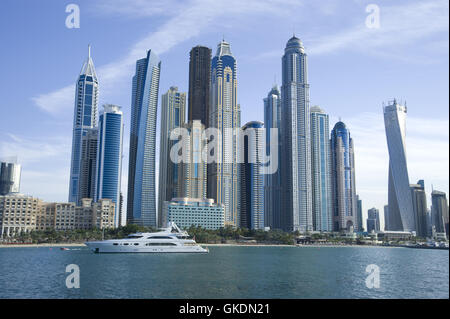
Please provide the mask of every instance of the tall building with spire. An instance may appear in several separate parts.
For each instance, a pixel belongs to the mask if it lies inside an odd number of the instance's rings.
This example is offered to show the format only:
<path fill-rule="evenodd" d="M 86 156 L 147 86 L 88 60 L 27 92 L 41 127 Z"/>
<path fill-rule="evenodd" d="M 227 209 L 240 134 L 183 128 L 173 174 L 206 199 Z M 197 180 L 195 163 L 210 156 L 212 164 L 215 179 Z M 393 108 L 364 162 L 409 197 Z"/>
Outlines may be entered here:
<path fill-rule="evenodd" d="M 225 224 L 235 226 L 239 226 L 240 201 L 239 169 L 237 162 L 237 141 L 236 137 L 233 133 L 233 129 L 240 129 L 240 109 L 237 103 L 237 77 L 236 60 L 232 54 L 229 43 L 224 40 L 218 44 L 216 55 L 212 60 L 211 69 L 210 116 L 209 123 L 210 127 L 218 129 L 221 133 L 222 137 L 216 141 L 217 146 L 214 152 L 215 163 L 208 164 L 208 198 L 214 199 L 216 203 L 225 205 Z"/>
<path fill-rule="evenodd" d="M 309 86 L 307 76 L 307 57 L 302 42 L 295 35 L 287 42 L 282 60 L 282 85 L 281 89 L 282 105 L 282 121 L 283 125 L 281 133 L 283 140 L 283 150 L 281 159 L 283 196 L 282 201 L 282 229 L 289 231 L 297 231 L 304 232 L 313 230 L 312 209 L 311 157 L 310 140 Z"/>
<path fill-rule="evenodd" d="M 388 202 L 389 230 L 398 231 L 416 231 L 412 197 L 409 180 L 407 164 L 405 138 L 406 134 L 406 116 L 407 110 L 406 106 L 399 104 L 395 99 L 383 107 L 384 119 L 389 156 L 389 167 Z"/>
<path fill-rule="evenodd" d="M 136 72 L 133 77 L 132 86 L 132 104 L 130 128 L 130 139 L 127 206 L 127 222 L 147 226 L 157 226 L 157 216 L 155 186 L 155 160 L 156 138 L 157 110 L 161 62 L 158 56 L 151 50 L 149 50 L 146 57 L 136 62 Z"/>
<path fill-rule="evenodd" d="M 181 180 L 179 174 L 181 164 L 172 161 L 170 155 L 172 146 L 177 142 L 170 139 L 170 135 L 173 129 L 182 127 L 185 121 L 186 99 L 186 93 L 179 92 L 177 87 L 172 86 L 166 93 L 162 95 L 161 108 L 161 122 L 160 145 L 159 175 L 158 212 L 158 223 L 159 227 L 166 227 L 165 223 L 166 219 L 163 216 L 163 205 L 165 201 L 169 201 L 173 198 L 179 197 Z"/>
<path fill-rule="evenodd" d="M 272 174 L 264 174 L 264 202 L 265 222 L 265 226 L 275 229 L 281 229 L 281 177 L 280 164 L 278 160 L 278 169 Z M 271 137 L 271 131 L 276 129 L 278 132 L 277 144 L 276 148 L 272 147 L 276 151 L 279 158 L 282 151 L 280 130 L 282 125 L 281 114 L 281 95 L 277 85 L 274 85 L 267 97 L 263 99 L 264 105 L 264 122 L 266 143 L 266 154 L 270 154 L 271 144 L 270 135 Z"/>
<path fill-rule="evenodd" d="M 331 169 L 333 196 L 333 231 L 345 231 L 358 230 L 358 224 L 357 202 L 355 184 L 355 172 L 354 147 L 353 140 L 350 135 L 350 131 L 342 121 L 338 121 L 335 125 L 331 133 L 331 139 L 330 143 L 331 153 Z"/>
<path fill-rule="evenodd" d="M 329 128 L 329 116 L 318 106 L 311 107 L 311 134 L 312 184 L 312 209 L 314 230 L 319 231 L 332 231 L 332 198 L 331 176 Z"/>
<path fill-rule="evenodd" d="M 189 73 L 188 116 L 188 121 L 199 120 L 207 129 L 209 126 L 209 115 L 210 95 L 211 73 L 211 49 L 203 46 L 196 46 L 191 49 L 190 54 Z"/>
<path fill-rule="evenodd" d="M 99 117 L 97 162 L 96 187 L 95 200 L 108 199 L 112 200 L 115 204 L 114 225 L 116 227 L 120 226 L 120 206 L 122 163 L 123 129 L 124 131 L 123 114 L 118 105 L 105 104 Z"/>
<path fill-rule="evenodd" d="M 98 81 L 91 55 L 91 50 L 89 45 L 88 50 L 88 57 L 82 68 L 76 84 L 73 127 L 72 148 L 69 193 L 68 201 L 78 203 L 81 201 L 79 190 L 81 166 L 82 144 L 83 137 L 87 135 L 89 130 L 97 126 L 98 99 Z"/>

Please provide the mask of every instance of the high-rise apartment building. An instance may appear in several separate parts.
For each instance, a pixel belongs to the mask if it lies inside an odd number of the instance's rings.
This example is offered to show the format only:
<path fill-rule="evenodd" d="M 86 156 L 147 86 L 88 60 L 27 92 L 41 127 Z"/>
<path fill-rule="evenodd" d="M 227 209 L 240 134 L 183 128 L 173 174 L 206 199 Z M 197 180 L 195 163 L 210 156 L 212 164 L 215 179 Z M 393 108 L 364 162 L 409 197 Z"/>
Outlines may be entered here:
<path fill-rule="evenodd" d="M 198 120 L 207 128 L 209 127 L 210 90 L 211 78 L 211 49 L 203 46 L 197 46 L 192 48 L 190 52 L 189 75 L 189 84 L 188 105 L 189 109 L 188 118 L 189 121 Z"/>
<path fill-rule="evenodd" d="M 72 145 L 71 164 L 69 194 L 69 202 L 79 203 L 81 198 L 79 192 L 80 186 L 79 184 L 81 168 L 82 142 L 83 137 L 87 135 L 89 130 L 97 126 L 98 90 L 98 81 L 91 55 L 89 45 L 89 50 L 88 57 L 82 68 L 76 84 L 73 129 Z"/>
<path fill-rule="evenodd" d="M 431 209 L 432 223 L 437 233 L 446 233 L 447 237 L 449 236 L 449 211 L 448 204 L 446 196 L 446 193 L 437 190 L 433 190 L 431 195 L 432 199 L 432 207 Z"/>
<path fill-rule="evenodd" d="M 264 131 L 264 124 L 257 121 L 252 121 L 244 125 L 242 129 L 244 139 L 240 141 L 243 143 L 244 159 L 240 169 L 241 177 L 241 201 L 240 226 L 249 229 L 264 229 L 265 225 L 264 218 L 264 182 L 263 165 L 262 161 L 263 157 L 263 152 L 265 152 L 264 143 L 265 136 Z"/>
<path fill-rule="evenodd" d="M 123 133 L 124 127 L 123 118 L 123 114 L 119 106 L 106 104 L 99 117 L 99 124 L 98 129 L 99 133 L 98 138 L 97 173 L 95 200 L 98 201 L 101 199 L 111 199 L 115 205 L 114 226 L 117 227 L 120 225 L 119 213 L 121 184 L 122 166 Z"/>
<path fill-rule="evenodd" d="M 240 128 L 240 108 L 237 102 L 237 79 L 236 60 L 231 52 L 230 43 L 223 41 L 218 44 L 216 55 L 212 60 L 211 69 L 210 116 L 209 126 L 217 129 L 221 134 L 221 138 L 217 138 L 214 153 L 215 162 L 208 165 L 208 198 L 214 199 L 216 203 L 225 205 L 225 225 L 239 226 L 240 201 L 239 168 L 237 162 L 237 138 L 233 131 Z"/>
<path fill-rule="evenodd" d="M 315 106 L 310 109 L 311 119 L 310 123 L 311 131 L 311 166 L 312 170 L 311 174 L 312 180 L 312 213 L 314 230 L 319 231 L 332 231 L 332 193 L 331 180 L 330 145 L 329 116 L 320 107 Z"/>
<path fill-rule="evenodd" d="M 283 150 L 281 159 L 282 179 L 282 206 L 281 210 L 282 228 L 288 231 L 297 230 L 303 232 L 313 230 L 312 209 L 311 157 L 310 138 L 309 87 L 307 76 L 307 57 L 302 42 L 294 35 L 287 43 L 282 60 L 282 85 L 281 89 L 282 105 L 282 122 Z"/>
<path fill-rule="evenodd" d="M 0 195 L 5 195 L 11 193 L 16 193 L 20 192 L 21 165 L 16 162 L 18 161 L 4 160 L 0 160 Z"/>
<path fill-rule="evenodd" d="M 141 59 L 136 62 L 136 72 L 133 77 L 132 88 L 132 105 L 130 127 L 130 139 L 129 162 L 127 208 L 127 222 L 147 226 L 157 226 L 157 216 L 155 188 L 155 160 L 156 138 L 157 110 L 161 62 L 157 55 L 151 50 L 149 50 L 146 58 Z"/>
<path fill-rule="evenodd" d="M 80 168 L 79 181 L 78 200 L 77 205 L 80 205 L 83 198 L 95 198 L 95 192 L 97 172 L 97 162 L 98 140 L 98 128 L 97 127 L 86 130 L 86 134 L 82 136 L 81 143 L 81 149 Z"/>
<path fill-rule="evenodd" d="M 158 225 L 161 227 L 167 227 L 163 223 L 163 203 L 176 197 L 179 197 L 181 181 L 179 174 L 181 163 L 171 160 L 171 150 L 173 146 L 177 141 L 170 138 L 172 130 L 182 127 L 185 121 L 186 105 L 186 93 L 179 92 L 177 87 L 171 87 L 166 93 L 162 95 L 161 106 L 161 122 L 160 145 L 159 178 Z"/>
<path fill-rule="evenodd" d="M 415 223 L 414 212 L 407 167 L 405 139 L 406 119 L 407 108 L 394 100 L 383 107 L 386 135 L 389 154 L 389 182 L 388 186 L 389 226 L 390 230 L 397 231 L 416 231 Z"/>
<path fill-rule="evenodd" d="M 343 122 L 340 121 L 335 124 L 331 134 L 331 169 L 333 193 L 333 231 L 343 231 L 358 230 L 356 193 L 355 186 L 355 167 L 353 139 L 351 138 L 350 133 L 346 126 Z"/>
<path fill-rule="evenodd" d="M 362 206 L 362 201 L 359 196 L 360 195 L 356 195 L 357 201 L 357 218 L 358 228 L 357 226 L 358 231 L 362 232 L 364 230 L 363 223 Z"/>
<path fill-rule="evenodd" d="M 420 180 L 415 184 L 411 184 L 410 187 L 412 195 L 413 205 L 415 220 L 416 229 L 415 230 L 418 237 L 426 238 L 428 235 L 427 212 L 427 203 L 425 189 L 424 180 Z"/>
<path fill-rule="evenodd" d="M 189 138 L 188 145 L 185 145 L 185 150 L 187 153 L 185 157 L 187 161 L 180 164 L 181 171 L 180 176 L 181 197 L 192 198 L 206 198 L 207 194 L 207 164 L 204 160 L 204 153 L 207 141 L 204 132 L 205 127 L 200 120 L 193 120 L 185 124 L 183 128 L 187 130 L 189 134 Z"/>
<path fill-rule="evenodd" d="M 367 227 L 367 232 L 369 233 L 374 232 L 378 232 L 382 229 L 380 229 L 380 225 L 379 210 L 375 208 L 372 208 L 368 210 Z"/>
<path fill-rule="evenodd" d="M 281 128 L 282 124 L 281 115 L 281 94 L 276 84 L 273 87 L 264 100 L 264 122 L 266 143 L 266 154 L 270 154 L 271 147 L 277 152 L 276 157 L 280 158 L 282 150 L 281 143 Z M 264 175 L 264 198 L 265 226 L 275 229 L 281 229 L 281 173 L 279 160 L 277 161 L 278 167 L 274 173 Z M 271 142 L 271 132 L 277 129 L 277 139 Z M 273 142 L 277 143 L 276 147 L 270 144 Z"/>

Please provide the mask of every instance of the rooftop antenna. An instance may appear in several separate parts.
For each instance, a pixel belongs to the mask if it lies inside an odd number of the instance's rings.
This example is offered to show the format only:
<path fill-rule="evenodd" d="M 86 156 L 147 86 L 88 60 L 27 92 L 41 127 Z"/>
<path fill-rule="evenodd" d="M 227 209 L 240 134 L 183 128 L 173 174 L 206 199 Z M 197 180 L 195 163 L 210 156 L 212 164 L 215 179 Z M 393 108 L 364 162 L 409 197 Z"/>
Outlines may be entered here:
<path fill-rule="evenodd" d="M 88 59 L 91 59 L 91 46 L 92 45 L 88 44 Z"/>

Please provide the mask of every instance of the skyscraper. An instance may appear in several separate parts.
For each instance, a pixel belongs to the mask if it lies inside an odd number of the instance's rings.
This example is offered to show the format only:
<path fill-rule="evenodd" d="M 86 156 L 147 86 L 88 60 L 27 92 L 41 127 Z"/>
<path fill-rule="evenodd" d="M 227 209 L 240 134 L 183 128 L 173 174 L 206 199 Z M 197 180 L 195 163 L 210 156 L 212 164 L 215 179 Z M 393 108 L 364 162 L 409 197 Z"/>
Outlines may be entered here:
<path fill-rule="evenodd" d="M 179 92 L 177 87 L 171 87 L 166 93 L 162 95 L 161 110 L 161 122 L 160 145 L 159 176 L 159 180 L 158 223 L 159 227 L 166 227 L 162 212 L 164 201 L 169 201 L 173 198 L 179 197 L 181 181 L 179 174 L 179 164 L 171 160 L 170 154 L 172 146 L 177 142 L 170 139 L 170 135 L 173 129 L 181 127 L 185 123 L 186 99 L 186 93 Z"/>
<path fill-rule="evenodd" d="M 243 139 L 244 161 L 241 165 L 240 174 L 241 172 L 241 207 L 240 226 L 250 229 L 264 229 L 265 225 L 264 218 L 264 176 L 262 171 L 263 163 L 262 165 L 263 152 L 265 152 L 264 143 L 265 136 L 263 127 L 263 123 L 257 121 L 253 121 L 243 125 Z"/>
<path fill-rule="evenodd" d="M 205 128 L 200 120 L 194 120 L 184 124 L 184 128 L 188 130 L 189 134 L 189 142 L 187 146 L 187 150 L 186 158 L 188 159 L 187 163 L 180 164 L 181 171 L 180 175 L 181 197 L 190 198 L 205 199 L 207 196 L 207 164 L 202 157 L 207 141 L 207 140 L 203 133 Z"/>
<path fill-rule="evenodd" d="M 389 178 L 388 195 L 389 217 L 389 226 L 390 230 L 399 231 L 414 231 L 416 228 L 411 194 L 406 160 L 405 132 L 406 128 L 406 116 L 407 110 L 406 106 L 401 105 L 395 100 L 383 107 L 385 127 L 389 154 Z"/>
<path fill-rule="evenodd" d="M 95 128 L 87 129 L 86 133 L 83 137 L 82 135 L 81 146 L 80 171 L 79 178 L 78 202 L 76 204 L 80 206 L 83 198 L 88 198 L 95 199 L 95 193 L 97 170 L 97 161 L 98 139 L 98 129 L 96 126 Z"/>
<path fill-rule="evenodd" d="M 432 223 L 435 228 L 436 232 L 441 233 L 446 233 L 447 237 L 449 236 L 449 214 L 447 198 L 445 193 L 437 190 L 433 190 L 431 195 L 432 199 L 432 207 L 431 209 Z"/>
<path fill-rule="evenodd" d="M 119 212 L 120 206 L 122 163 L 123 127 L 123 114 L 118 105 L 105 104 L 102 112 L 99 117 L 99 129 L 97 167 L 96 193 L 95 200 L 106 199 L 110 199 L 115 203 L 114 226 L 116 227 L 120 226 L 120 216 Z"/>
<path fill-rule="evenodd" d="M 188 94 L 189 104 L 189 112 L 188 121 L 199 120 L 207 129 L 209 126 L 210 90 L 211 72 L 211 49 L 203 46 L 197 46 L 192 48 L 190 52 L 189 77 L 189 90 Z"/>
<path fill-rule="evenodd" d="M 372 208 L 368 210 L 367 227 L 367 232 L 370 233 L 373 231 L 376 232 L 380 231 L 380 227 L 379 210 L 375 208 Z"/>
<path fill-rule="evenodd" d="M 133 78 L 132 89 L 132 104 L 130 130 L 130 142 L 129 165 L 127 207 L 127 222 L 134 223 L 146 226 L 157 226 L 157 220 L 156 202 L 155 191 L 155 162 L 157 110 L 161 61 L 153 51 L 149 50 L 146 58 L 141 59 L 136 62 L 136 72 Z"/>
<path fill-rule="evenodd" d="M 312 213 L 314 230 L 319 231 L 332 231 L 332 206 L 331 169 L 330 160 L 329 119 L 327 114 L 318 106 L 311 107 L 311 146 L 312 174 Z"/>
<path fill-rule="evenodd" d="M 272 174 L 264 174 L 264 202 L 265 222 L 265 226 L 275 229 L 281 229 L 281 172 L 278 166 L 277 171 Z M 271 143 L 270 136 L 272 129 L 276 129 L 278 133 L 277 145 L 276 149 L 278 158 L 279 158 L 282 150 L 281 145 L 281 136 L 280 132 L 281 128 L 281 95 L 277 85 L 274 85 L 266 98 L 264 98 L 264 122 L 266 137 L 266 154 L 270 154 Z"/>
<path fill-rule="evenodd" d="M 428 236 L 427 213 L 427 205 L 425 189 L 423 180 L 419 180 L 416 184 L 411 184 L 410 186 L 412 194 L 413 206 L 415 219 L 416 229 L 416 235 L 419 237 L 425 238 Z"/>
<path fill-rule="evenodd" d="M 294 35 L 287 43 L 282 61 L 282 85 L 281 89 L 282 105 L 282 123 L 283 149 L 281 161 L 282 177 L 282 214 L 281 218 L 282 228 L 289 231 L 296 230 L 303 232 L 313 230 L 312 211 L 311 159 L 310 138 L 309 87 L 307 79 L 307 56 L 301 41 Z"/>
<path fill-rule="evenodd" d="M 236 92 L 237 84 L 236 71 L 236 61 L 231 52 L 230 45 L 224 40 L 218 44 L 216 55 L 212 60 L 211 69 L 210 117 L 209 126 L 217 129 L 221 132 L 222 138 L 217 139 L 217 146 L 214 152 L 215 162 L 208 165 L 208 198 L 214 199 L 216 203 L 225 205 L 225 224 L 235 226 L 239 226 L 240 199 L 239 170 L 237 163 L 237 142 L 236 137 L 233 133 L 234 129 L 240 128 L 240 109 L 237 103 Z"/>
<path fill-rule="evenodd" d="M 98 90 L 98 81 L 91 55 L 89 45 L 88 53 L 88 57 L 82 68 L 76 84 L 74 113 L 73 130 L 72 146 L 71 169 L 70 174 L 69 197 L 68 201 L 77 203 L 80 201 L 79 190 L 79 184 L 82 147 L 82 137 L 87 135 L 88 130 L 97 126 Z"/>
<path fill-rule="evenodd" d="M 344 123 L 340 121 L 335 124 L 331 134 L 331 148 L 332 166 L 331 170 L 333 190 L 333 230 L 338 231 L 344 230 L 349 231 L 352 229 L 357 230 L 357 209 L 355 185 L 355 174 L 354 149 L 353 140 L 350 135 L 349 131 Z"/>
<path fill-rule="evenodd" d="M 389 231 L 390 230 L 389 219 L 389 207 L 390 206 L 386 205 L 384 207 L 384 225 L 385 225 L 384 229 L 385 231 Z"/>
<path fill-rule="evenodd" d="M 363 224 L 362 207 L 362 201 L 359 196 L 360 195 L 356 195 L 357 201 L 357 222 L 358 226 L 357 227 L 358 231 L 363 231 L 364 229 Z"/>
<path fill-rule="evenodd" d="M 9 160 L 0 161 L 0 195 L 6 195 L 10 193 L 19 193 L 20 191 L 21 164 L 20 166 L 15 159 L 14 161 Z"/>

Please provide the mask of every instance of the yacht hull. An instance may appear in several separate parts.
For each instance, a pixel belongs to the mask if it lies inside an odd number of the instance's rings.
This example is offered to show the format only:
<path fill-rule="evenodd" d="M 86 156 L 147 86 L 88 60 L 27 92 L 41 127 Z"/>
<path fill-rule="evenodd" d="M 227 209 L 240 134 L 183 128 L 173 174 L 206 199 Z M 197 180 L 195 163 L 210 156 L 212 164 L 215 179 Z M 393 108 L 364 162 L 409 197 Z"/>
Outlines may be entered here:
<path fill-rule="evenodd" d="M 86 244 L 92 252 L 97 253 L 208 253 L 208 250 L 200 246 L 171 246 L 167 247 L 149 246 L 141 246 L 127 245 L 129 246 L 121 245 L 115 246 L 109 243 L 106 244 L 101 242 L 86 242 Z"/>

